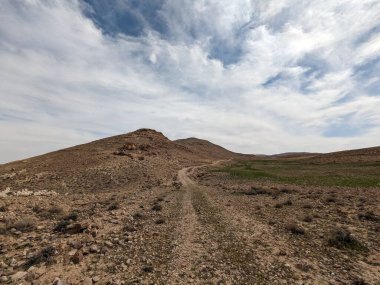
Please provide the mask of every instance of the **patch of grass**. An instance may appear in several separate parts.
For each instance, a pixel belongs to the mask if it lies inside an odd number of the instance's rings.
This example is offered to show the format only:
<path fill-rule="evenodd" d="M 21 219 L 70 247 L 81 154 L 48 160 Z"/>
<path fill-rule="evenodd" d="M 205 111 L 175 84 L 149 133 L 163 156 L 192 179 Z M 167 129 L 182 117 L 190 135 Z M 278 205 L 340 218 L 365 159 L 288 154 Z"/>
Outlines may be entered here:
<path fill-rule="evenodd" d="M 328 244 L 339 249 L 346 249 L 360 251 L 366 251 L 367 249 L 356 237 L 352 236 L 350 232 L 348 230 L 340 228 L 336 228 L 331 232 L 330 237 L 328 240 Z"/>
<path fill-rule="evenodd" d="M 306 160 L 254 160 L 252 161 L 242 161 L 213 171 L 225 172 L 235 179 L 262 180 L 282 183 L 302 185 L 333 186 L 358 187 L 378 187 L 380 184 L 380 164 L 367 163 L 363 162 L 358 162 L 349 164 L 339 163 L 334 163 L 316 164 L 310 163 Z"/>

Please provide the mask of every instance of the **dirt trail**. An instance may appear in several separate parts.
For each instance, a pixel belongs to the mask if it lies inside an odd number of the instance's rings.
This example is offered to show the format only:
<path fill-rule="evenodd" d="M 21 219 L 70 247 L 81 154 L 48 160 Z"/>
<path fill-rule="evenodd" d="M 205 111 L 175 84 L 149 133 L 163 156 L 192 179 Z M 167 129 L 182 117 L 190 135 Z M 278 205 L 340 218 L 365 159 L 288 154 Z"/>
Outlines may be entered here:
<path fill-rule="evenodd" d="M 266 284 L 270 282 L 274 284 L 284 284 L 277 280 L 271 276 L 279 277 L 289 275 L 289 269 L 274 265 L 270 269 L 262 267 L 256 255 L 256 246 L 249 245 L 241 233 L 236 232 L 236 227 L 229 221 L 216 201 L 211 201 L 212 197 L 208 193 L 210 189 L 199 185 L 189 177 L 197 167 L 182 168 L 178 173 L 178 178 L 182 184 L 183 197 L 182 204 L 182 218 L 177 230 L 177 239 L 170 268 L 173 268 L 166 283 L 173 284 L 186 284 L 190 283 L 201 284 Z M 212 165 L 219 164 L 223 161 L 216 161 Z"/>

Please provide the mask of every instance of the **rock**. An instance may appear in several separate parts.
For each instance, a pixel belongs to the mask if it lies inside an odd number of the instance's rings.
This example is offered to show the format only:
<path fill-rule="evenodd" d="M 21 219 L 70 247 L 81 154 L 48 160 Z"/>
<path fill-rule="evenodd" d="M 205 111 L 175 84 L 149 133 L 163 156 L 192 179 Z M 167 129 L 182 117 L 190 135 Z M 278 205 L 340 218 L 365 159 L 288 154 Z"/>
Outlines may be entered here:
<path fill-rule="evenodd" d="M 71 235 L 75 234 L 82 233 L 87 229 L 88 225 L 86 224 L 75 223 L 75 224 L 70 225 L 66 227 L 65 232 L 66 233 Z"/>
<path fill-rule="evenodd" d="M 76 254 L 77 250 L 75 249 L 74 249 L 68 252 L 69 257 L 70 256 L 74 256 Z"/>
<path fill-rule="evenodd" d="M 100 278 L 99 276 L 93 276 L 92 279 L 92 281 L 96 283 L 97 282 L 101 279 Z"/>
<path fill-rule="evenodd" d="M 12 281 L 17 281 L 24 278 L 27 274 L 27 272 L 25 271 L 20 271 L 16 273 L 11 276 Z"/>
<path fill-rule="evenodd" d="M 105 244 L 106 245 L 109 247 L 112 247 L 113 245 L 113 243 L 109 241 L 106 241 Z"/>
<path fill-rule="evenodd" d="M 97 246 L 98 245 L 91 245 L 90 248 L 90 252 L 93 253 L 97 253 L 99 250 Z"/>
<path fill-rule="evenodd" d="M 88 277 L 87 277 L 83 280 L 82 285 L 92 285 L 93 283 L 92 279 Z"/>
<path fill-rule="evenodd" d="M 71 261 L 75 264 L 79 264 L 83 259 L 83 255 L 81 251 L 78 251 L 71 257 Z"/>
<path fill-rule="evenodd" d="M 68 243 L 72 248 L 76 249 L 80 249 L 82 246 L 81 242 L 79 241 L 73 240 L 75 241 L 71 241 Z"/>
<path fill-rule="evenodd" d="M 1 282 L 4 283 L 8 281 L 8 277 L 6 276 L 1 276 L 0 279 Z"/>
<path fill-rule="evenodd" d="M 3 261 L 0 261 L 0 267 L 1 269 L 5 269 L 9 266 Z"/>
<path fill-rule="evenodd" d="M 60 279 L 61 278 L 56 277 L 53 282 L 52 285 L 66 285 L 66 283 Z"/>

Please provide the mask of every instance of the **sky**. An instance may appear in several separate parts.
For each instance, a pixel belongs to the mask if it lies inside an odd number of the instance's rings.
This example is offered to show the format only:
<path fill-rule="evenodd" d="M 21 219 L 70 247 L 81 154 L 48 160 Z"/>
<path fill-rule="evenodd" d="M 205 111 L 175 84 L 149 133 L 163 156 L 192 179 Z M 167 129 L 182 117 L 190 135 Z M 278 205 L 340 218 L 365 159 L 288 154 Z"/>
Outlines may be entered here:
<path fill-rule="evenodd" d="M 194 137 L 206 139 L 237 152 L 269 154 L 293 151 L 325 152 L 380 145 L 380 0 L 374 0 L 151 0 L 0 0 L 0 163 L 28 157 L 101 138 L 128 132 L 144 127 L 159 130 L 171 139 Z"/>

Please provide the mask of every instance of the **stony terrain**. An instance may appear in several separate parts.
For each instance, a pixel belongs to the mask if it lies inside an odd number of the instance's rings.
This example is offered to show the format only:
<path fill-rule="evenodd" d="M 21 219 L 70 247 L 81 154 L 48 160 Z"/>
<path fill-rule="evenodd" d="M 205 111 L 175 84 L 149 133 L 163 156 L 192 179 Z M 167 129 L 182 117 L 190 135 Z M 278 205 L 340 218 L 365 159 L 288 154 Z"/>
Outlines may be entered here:
<path fill-rule="evenodd" d="M 358 284 L 380 284 L 379 187 L 356 187 L 308 186 L 279 183 L 266 179 L 242 179 L 230 175 L 225 169 L 239 161 L 252 160 L 256 157 L 236 154 L 203 140 L 194 139 L 171 141 L 158 132 L 143 129 L 135 132 L 0 166 L 0 284 Z"/>

